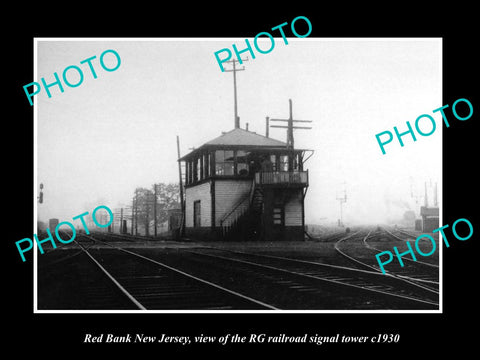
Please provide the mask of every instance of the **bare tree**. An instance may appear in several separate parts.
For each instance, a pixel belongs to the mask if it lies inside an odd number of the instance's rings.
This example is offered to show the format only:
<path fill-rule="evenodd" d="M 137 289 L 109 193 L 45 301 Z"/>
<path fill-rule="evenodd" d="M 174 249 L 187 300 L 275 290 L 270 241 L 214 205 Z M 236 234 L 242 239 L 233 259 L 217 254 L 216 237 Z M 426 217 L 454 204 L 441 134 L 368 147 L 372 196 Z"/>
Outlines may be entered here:
<path fill-rule="evenodd" d="M 134 207 L 134 213 L 136 224 L 142 224 L 145 228 L 145 235 L 150 236 L 150 226 L 152 222 L 157 224 L 165 222 L 169 219 L 169 210 L 178 208 L 180 207 L 179 194 L 179 185 L 174 183 L 168 184 L 162 183 L 158 183 L 150 189 L 139 187 L 135 189 L 135 195 L 133 203 Z"/>

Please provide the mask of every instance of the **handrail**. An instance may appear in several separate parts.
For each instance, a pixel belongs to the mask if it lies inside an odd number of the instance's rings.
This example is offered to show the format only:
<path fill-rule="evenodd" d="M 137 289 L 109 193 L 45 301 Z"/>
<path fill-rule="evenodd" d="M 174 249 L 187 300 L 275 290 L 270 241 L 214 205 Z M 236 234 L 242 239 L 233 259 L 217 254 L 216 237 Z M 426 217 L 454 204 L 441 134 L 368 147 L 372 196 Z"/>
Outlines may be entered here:
<path fill-rule="evenodd" d="M 255 180 L 253 179 L 251 184 L 251 188 L 249 192 L 237 202 L 235 206 L 226 214 L 222 218 L 220 221 L 220 224 L 222 228 L 223 235 L 225 236 L 232 228 L 236 226 L 236 222 L 243 216 L 247 213 L 249 209 L 252 202 L 255 191 Z M 248 203 L 245 202 L 248 200 Z"/>
<path fill-rule="evenodd" d="M 249 204 L 252 204 L 253 199 L 255 191 L 255 176 L 252 180 L 251 188 L 250 193 L 249 200 Z"/>
<path fill-rule="evenodd" d="M 227 218 L 235 212 L 239 207 L 241 205 L 246 201 L 244 200 L 249 200 L 250 198 L 250 192 L 240 199 L 240 200 L 228 213 L 224 215 L 220 221 L 220 225 L 223 226 L 223 224 Z"/>
<path fill-rule="evenodd" d="M 304 171 L 276 171 L 266 172 L 264 171 L 255 173 L 254 180 L 256 183 L 269 185 L 272 184 L 304 184 L 308 185 L 308 170 Z"/>

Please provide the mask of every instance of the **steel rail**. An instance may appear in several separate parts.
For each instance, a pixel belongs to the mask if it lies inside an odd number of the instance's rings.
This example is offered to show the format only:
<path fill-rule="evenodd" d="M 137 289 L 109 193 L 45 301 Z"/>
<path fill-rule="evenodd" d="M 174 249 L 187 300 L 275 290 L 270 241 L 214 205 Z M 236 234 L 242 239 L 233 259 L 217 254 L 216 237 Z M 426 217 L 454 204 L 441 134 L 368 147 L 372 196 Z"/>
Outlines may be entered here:
<path fill-rule="evenodd" d="M 143 259 L 165 268 L 180 274 L 187 277 L 216 288 L 228 293 L 244 299 L 272 310 L 281 310 L 271 305 L 237 292 L 224 287 L 193 275 L 168 265 L 158 261 L 139 254 L 110 244 L 93 238 L 92 236 L 82 235 L 92 239 L 96 241 L 116 249 Z"/>
<path fill-rule="evenodd" d="M 143 310 L 148 310 L 132 295 L 113 277 L 85 248 L 80 244 L 76 241 L 75 241 L 90 258 L 107 276 L 122 292 L 138 309 Z"/>
<path fill-rule="evenodd" d="M 418 283 L 418 282 L 425 283 L 429 283 L 437 285 L 440 283 L 434 281 L 416 278 L 391 272 L 392 271 L 385 270 L 385 275 L 394 277 L 409 284 L 420 288 L 424 290 L 429 291 L 433 293 L 439 294 L 439 292 L 435 290 Z M 347 254 L 338 247 L 339 243 L 347 239 L 344 238 L 337 241 L 335 245 L 335 250 L 343 256 L 354 262 L 359 264 L 364 267 L 375 270 L 375 272 L 382 273 L 380 269 L 368 264 L 361 261 Z M 382 251 L 372 246 L 366 242 L 372 231 L 371 229 L 368 234 L 363 238 L 363 242 L 366 247 L 377 252 L 381 252 Z M 406 258 L 404 259 L 408 260 L 413 261 L 413 260 Z M 421 264 L 425 264 L 427 263 L 419 262 Z"/>
<path fill-rule="evenodd" d="M 408 296 L 388 292 L 380 290 L 340 281 L 332 279 L 323 278 L 318 276 L 284 269 L 269 265 L 261 264 L 254 262 L 226 257 L 217 255 L 203 253 L 189 250 L 184 250 L 186 251 L 195 254 L 228 260 L 264 268 L 276 271 L 313 279 L 331 283 L 336 283 L 334 284 L 350 287 L 381 294 L 400 298 L 411 301 L 418 302 L 438 306 L 438 303 L 433 302 L 426 300 L 415 298 Z"/>

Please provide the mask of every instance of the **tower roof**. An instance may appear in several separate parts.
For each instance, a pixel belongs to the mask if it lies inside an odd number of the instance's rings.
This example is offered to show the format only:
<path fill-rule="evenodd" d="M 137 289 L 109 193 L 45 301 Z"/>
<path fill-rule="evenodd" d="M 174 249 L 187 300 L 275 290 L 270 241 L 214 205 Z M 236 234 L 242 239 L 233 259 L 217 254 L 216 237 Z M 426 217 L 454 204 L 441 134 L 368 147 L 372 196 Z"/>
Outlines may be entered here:
<path fill-rule="evenodd" d="M 234 129 L 225 133 L 218 137 L 204 144 L 204 145 L 208 145 L 247 146 L 255 146 L 278 147 L 285 147 L 287 144 L 284 142 L 274 139 L 270 138 L 239 128 Z"/>
<path fill-rule="evenodd" d="M 207 148 L 214 149 L 272 149 L 270 150 L 279 149 L 284 149 L 287 147 L 287 143 L 239 128 L 236 128 L 228 132 L 224 133 L 220 136 L 209 141 L 180 158 L 179 161 L 186 160 L 196 153 Z"/>

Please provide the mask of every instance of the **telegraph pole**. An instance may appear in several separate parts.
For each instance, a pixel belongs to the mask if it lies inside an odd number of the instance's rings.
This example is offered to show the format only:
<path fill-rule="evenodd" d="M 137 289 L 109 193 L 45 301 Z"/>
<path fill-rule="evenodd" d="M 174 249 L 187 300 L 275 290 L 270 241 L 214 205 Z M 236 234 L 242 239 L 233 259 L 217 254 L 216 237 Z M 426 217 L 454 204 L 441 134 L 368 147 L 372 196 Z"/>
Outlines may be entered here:
<path fill-rule="evenodd" d="M 236 68 L 235 64 L 240 62 L 239 61 L 234 59 L 226 62 L 228 63 L 232 63 L 233 67 L 233 69 L 229 70 L 225 70 L 225 72 L 233 72 L 234 92 L 234 120 L 235 128 L 239 128 L 240 126 L 240 121 L 238 116 L 237 105 L 237 95 L 236 76 L 236 72 L 245 70 L 245 67 L 238 69 Z M 243 63 L 243 61 L 248 61 L 248 57 L 247 59 L 241 59 Z"/>
<path fill-rule="evenodd" d="M 343 221 L 343 204 L 346 203 L 347 199 L 346 189 L 344 186 L 343 197 L 339 197 L 338 194 L 336 198 L 340 203 L 340 221 L 339 226 L 344 226 Z M 346 185 L 345 181 L 344 183 L 343 181 L 343 185 Z"/>
<path fill-rule="evenodd" d="M 157 237 L 157 184 L 154 184 L 154 236 Z"/>
<path fill-rule="evenodd" d="M 180 227 L 180 236 L 183 237 L 185 233 L 185 207 L 183 191 L 183 185 L 182 174 L 181 165 L 180 161 L 178 161 L 179 179 L 179 180 L 180 202 L 181 206 L 182 217 Z M 180 159 L 180 148 L 179 137 L 177 134 L 177 153 L 178 159 Z"/>
<path fill-rule="evenodd" d="M 428 201 L 427 188 L 427 182 L 424 183 L 425 187 L 424 185 L 425 193 L 424 200 L 424 204 L 427 209 L 428 205 Z"/>
<path fill-rule="evenodd" d="M 135 201 L 135 197 L 133 197 L 132 200 L 132 207 L 131 224 L 131 235 L 135 234 L 134 233 L 133 230 L 134 232 L 134 217 Z"/>
<path fill-rule="evenodd" d="M 269 119 L 268 122 L 271 121 L 287 122 L 287 126 L 279 125 L 269 125 L 273 128 L 287 128 L 287 148 L 290 152 L 289 161 L 289 171 L 293 171 L 294 142 L 293 131 L 295 129 L 311 129 L 311 127 L 293 126 L 293 122 L 311 123 L 311 120 L 294 120 L 293 117 L 292 105 L 292 101 L 293 100 L 289 99 L 289 119 Z"/>
<path fill-rule="evenodd" d="M 137 237 L 138 233 L 138 189 L 136 189 L 135 192 L 135 234 Z"/>
<path fill-rule="evenodd" d="M 149 230 L 149 220 L 150 202 L 149 195 L 147 192 L 145 195 L 145 232 L 145 236 L 149 236 L 150 235 Z"/>
<path fill-rule="evenodd" d="M 121 210 L 120 221 L 120 228 L 119 233 L 122 234 L 124 233 L 123 220 L 123 207 L 119 210 Z"/>

